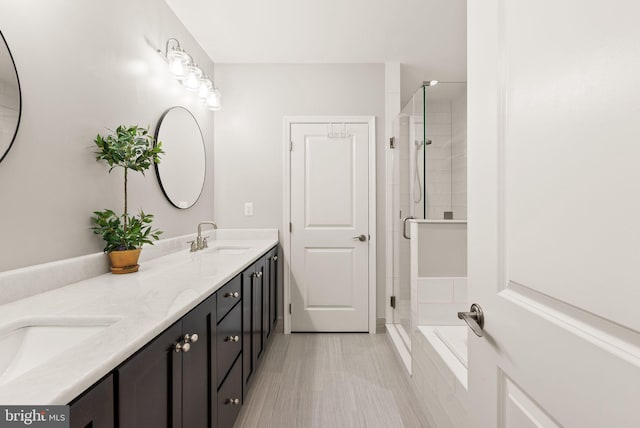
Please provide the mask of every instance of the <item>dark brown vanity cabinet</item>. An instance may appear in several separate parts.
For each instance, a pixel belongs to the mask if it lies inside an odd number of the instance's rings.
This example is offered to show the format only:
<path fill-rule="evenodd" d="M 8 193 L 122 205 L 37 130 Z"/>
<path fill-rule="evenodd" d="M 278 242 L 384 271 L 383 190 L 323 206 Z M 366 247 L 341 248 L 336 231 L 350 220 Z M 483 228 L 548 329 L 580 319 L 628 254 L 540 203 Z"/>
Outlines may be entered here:
<path fill-rule="evenodd" d="M 216 344 L 216 350 L 218 358 L 216 383 L 217 389 L 217 401 L 218 415 L 216 428 L 232 427 L 240 410 L 243 399 L 242 394 L 243 385 L 242 378 L 242 372 L 243 332 L 242 328 L 243 314 L 243 305 L 239 303 L 234 306 L 225 303 L 222 316 L 218 313 L 219 322 L 217 327 Z M 219 298 L 238 299 L 245 302 L 245 296 L 242 284 L 243 275 L 239 275 L 218 291 Z M 220 303 L 217 309 L 221 310 Z"/>
<path fill-rule="evenodd" d="M 277 247 L 275 247 L 242 273 L 242 284 L 244 296 L 243 305 L 243 368 L 242 378 L 244 386 L 242 398 L 246 398 L 249 383 L 262 358 L 268 339 L 275 328 L 277 321 Z"/>
<path fill-rule="evenodd" d="M 263 334 L 264 292 L 266 261 L 266 257 L 262 257 L 242 273 L 242 283 L 244 299 L 243 304 L 243 374 L 242 372 L 244 386 L 243 391 L 243 399 L 248 391 L 248 385 L 262 355 L 265 341 Z"/>
<path fill-rule="evenodd" d="M 267 253 L 266 257 L 265 276 L 265 284 L 266 296 L 264 308 L 264 325 L 266 325 L 265 332 L 265 338 L 270 336 L 272 332 L 275 328 L 277 323 L 277 289 L 278 267 L 278 253 L 277 246 Z"/>
<path fill-rule="evenodd" d="M 70 406 L 72 428 L 201 428 L 232 428 L 248 390 L 248 384 L 263 355 L 268 339 L 274 330 L 277 319 L 277 249 L 273 248 L 263 256 L 143 347 L 106 377 L 73 401 Z"/>
<path fill-rule="evenodd" d="M 211 337 L 215 337 L 215 324 L 216 295 L 213 295 L 195 308 L 119 367 L 116 371 L 116 379 L 118 395 L 118 419 L 120 428 L 162 427 L 207 428 L 211 426 L 210 421 L 216 418 L 215 398 L 211 392 L 210 383 L 211 368 L 215 366 L 215 354 L 211 352 Z"/>
<path fill-rule="evenodd" d="M 178 322 L 166 330 L 127 361 L 115 371 L 117 387 L 119 427 L 124 428 L 181 426 L 181 355 L 175 352 L 175 346 L 180 340 L 182 333 L 181 323 Z"/>
<path fill-rule="evenodd" d="M 115 426 L 114 417 L 114 394 L 113 375 L 110 374 L 98 382 L 79 397 L 70 403 L 70 428 L 112 428 Z"/>

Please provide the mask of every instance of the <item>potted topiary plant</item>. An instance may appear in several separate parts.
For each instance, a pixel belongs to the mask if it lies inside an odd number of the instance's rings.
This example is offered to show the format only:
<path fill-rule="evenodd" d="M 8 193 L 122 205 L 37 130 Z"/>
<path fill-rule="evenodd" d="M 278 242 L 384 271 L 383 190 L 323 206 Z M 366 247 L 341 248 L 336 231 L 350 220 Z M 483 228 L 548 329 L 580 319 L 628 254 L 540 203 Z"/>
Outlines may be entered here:
<path fill-rule="evenodd" d="M 112 273 L 128 273 L 135 272 L 139 269 L 138 260 L 142 245 L 147 244 L 153 245 L 153 241 L 158 239 L 162 231 L 152 228 L 153 215 L 144 213 L 141 209 L 138 215 L 128 215 L 128 208 L 127 176 L 129 170 L 143 173 L 153 165 L 159 163 L 162 152 L 160 141 L 154 145 L 154 139 L 147 130 L 136 125 L 127 127 L 121 125 L 117 127 L 115 131 L 105 136 L 97 135 L 94 141 L 98 149 L 95 153 L 97 162 L 102 160 L 107 162 L 110 168 L 109 173 L 116 168 L 124 168 L 124 210 L 122 215 L 118 215 L 112 210 L 95 211 L 92 220 L 95 225 L 91 228 L 95 234 L 101 235 L 106 244 L 104 250 L 109 255 Z"/>

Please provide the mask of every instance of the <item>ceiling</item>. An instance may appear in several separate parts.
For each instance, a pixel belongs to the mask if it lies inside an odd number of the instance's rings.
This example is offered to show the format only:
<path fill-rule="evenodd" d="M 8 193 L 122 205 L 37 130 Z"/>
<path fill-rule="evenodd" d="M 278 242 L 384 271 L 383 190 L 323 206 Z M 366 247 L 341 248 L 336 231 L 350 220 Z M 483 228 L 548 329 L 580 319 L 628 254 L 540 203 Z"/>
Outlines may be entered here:
<path fill-rule="evenodd" d="M 403 80 L 402 97 L 405 101 L 423 80 L 466 81 L 466 0 L 226 0 L 165 0 L 198 41 L 215 63 L 380 63 L 395 61 L 403 64 Z"/>

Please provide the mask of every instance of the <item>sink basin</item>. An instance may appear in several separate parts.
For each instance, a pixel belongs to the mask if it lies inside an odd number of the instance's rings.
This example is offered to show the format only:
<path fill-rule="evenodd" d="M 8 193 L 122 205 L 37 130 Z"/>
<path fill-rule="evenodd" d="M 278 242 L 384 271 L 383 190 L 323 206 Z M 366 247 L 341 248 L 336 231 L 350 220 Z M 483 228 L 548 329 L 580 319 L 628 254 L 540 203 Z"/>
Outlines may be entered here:
<path fill-rule="evenodd" d="M 117 321 L 115 318 L 103 319 L 89 319 L 57 320 L 33 320 L 20 323 L 0 332 L 0 384 L 6 383 L 35 368 L 66 351 L 81 342 L 97 334 Z"/>
<path fill-rule="evenodd" d="M 218 254 L 235 255 L 242 254 L 248 250 L 250 249 L 250 247 L 242 246 L 218 246 L 220 247 L 216 247 L 210 248 L 210 252 L 214 252 Z"/>

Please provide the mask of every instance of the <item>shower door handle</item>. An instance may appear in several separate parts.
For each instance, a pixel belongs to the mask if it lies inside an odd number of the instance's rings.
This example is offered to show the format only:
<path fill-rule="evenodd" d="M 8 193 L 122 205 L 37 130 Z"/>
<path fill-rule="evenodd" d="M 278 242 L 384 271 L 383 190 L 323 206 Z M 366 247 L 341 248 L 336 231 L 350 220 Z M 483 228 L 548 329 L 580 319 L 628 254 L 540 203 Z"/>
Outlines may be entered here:
<path fill-rule="evenodd" d="M 411 237 L 407 235 L 406 230 L 406 222 L 411 219 L 415 219 L 414 218 L 413 216 L 407 216 L 402 219 L 403 225 L 403 237 L 406 239 L 411 239 Z"/>
<path fill-rule="evenodd" d="M 471 329 L 478 337 L 482 337 L 483 335 L 484 317 L 482 309 L 480 306 L 475 303 L 471 305 L 470 312 L 458 312 L 458 318 L 464 320 Z"/>

